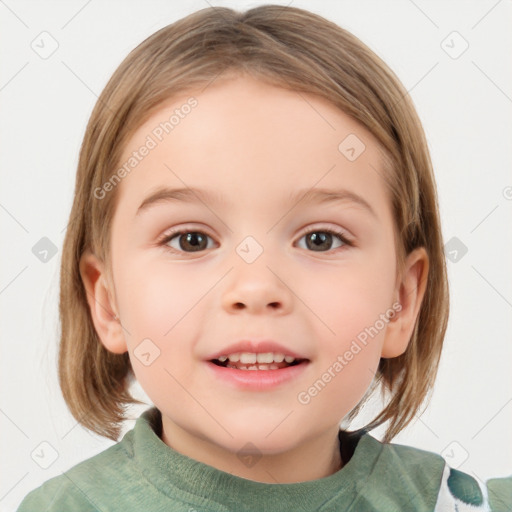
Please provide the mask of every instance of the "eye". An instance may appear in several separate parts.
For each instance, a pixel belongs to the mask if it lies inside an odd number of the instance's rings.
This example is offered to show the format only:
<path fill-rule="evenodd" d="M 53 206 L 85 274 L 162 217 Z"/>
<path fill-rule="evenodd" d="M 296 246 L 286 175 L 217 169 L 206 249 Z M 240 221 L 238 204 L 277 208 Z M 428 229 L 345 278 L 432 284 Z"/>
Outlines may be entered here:
<path fill-rule="evenodd" d="M 212 246 L 208 244 L 208 239 L 213 240 L 208 235 L 199 231 L 183 230 L 181 231 L 177 231 L 167 234 L 159 243 L 159 245 L 166 246 L 173 252 L 196 252 L 211 248 Z"/>
<path fill-rule="evenodd" d="M 210 249 L 214 246 L 212 238 L 204 232 L 184 229 L 166 234 L 158 244 L 174 253 L 188 253 L 199 252 Z M 311 229 L 302 233 L 299 242 L 304 238 L 306 242 L 302 248 L 308 249 L 317 252 L 326 252 L 346 246 L 351 246 L 355 245 L 351 241 L 343 232 L 331 229 Z M 332 246 L 338 239 L 338 245 Z"/>
<path fill-rule="evenodd" d="M 347 238 L 345 234 L 336 230 L 328 229 L 314 229 L 316 230 L 311 230 L 302 235 L 299 241 L 305 238 L 306 242 L 306 247 L 302 247 L 317 252 L 326 252 L 332 249 L 333 242 L 337 239 L 342 243 L 333 248 L 335 249 L 344 246 L 353 246 L 353 243 Z"/>

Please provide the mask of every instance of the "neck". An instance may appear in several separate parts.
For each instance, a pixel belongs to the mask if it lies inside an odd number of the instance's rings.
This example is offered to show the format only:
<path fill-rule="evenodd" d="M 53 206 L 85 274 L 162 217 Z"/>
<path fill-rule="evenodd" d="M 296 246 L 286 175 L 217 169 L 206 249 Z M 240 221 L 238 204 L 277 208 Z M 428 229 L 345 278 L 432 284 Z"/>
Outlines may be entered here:
<path fill-rule="evenodd" d="M 248 453 L 234 453 L 204 438 L 196 437 L 162 416 L 162 441 L 173 449 L 188 457 L 223 471 L 239 477 L 263 483 L 277 484 L 294 483 L 314 480 L 326 477 L 340 470 L 344 466 L 341 458 L 338 435 L 339 429 L 331 429 L 304 442 L 300 445 L 284 452 L 274 454 Z"/>

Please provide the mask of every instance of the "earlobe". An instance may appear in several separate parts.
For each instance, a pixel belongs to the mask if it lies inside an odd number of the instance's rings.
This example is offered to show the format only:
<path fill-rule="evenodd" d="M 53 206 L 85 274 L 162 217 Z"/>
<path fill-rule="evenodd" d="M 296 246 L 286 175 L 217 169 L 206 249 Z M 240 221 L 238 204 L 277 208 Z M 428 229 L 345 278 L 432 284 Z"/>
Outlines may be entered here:
<path fill-rule="evenodd" d="M 386 336 L 383 345 L 381 355 L 382 358 L 390 358 L 397 357 L 405 352 L 412 336 L 416 322 L 425 293 L 429 269 L 429 260 L 425 248 L 419 247 L 411 252 L 407 257 L 403 275 L 400 283 L 398 283 L 396 292 L 398 296 L 398 301 L 401 305 L 401 309 L 393 319 L 387 324 Z"/>
<path fill-rule="evenodd" d="M 112 298 L 112 294 L 107 281 L 104 264 L 91 251 L 85 251 L 80 260 L 80 273 L 84 286 L 92 320 L 94 324 L 96 331 L 103 345 L 110 351 L 117 354 L 121 354 L 127 352 L 127 347 L 119 320 L 117 318 L 117 308 Z"/>

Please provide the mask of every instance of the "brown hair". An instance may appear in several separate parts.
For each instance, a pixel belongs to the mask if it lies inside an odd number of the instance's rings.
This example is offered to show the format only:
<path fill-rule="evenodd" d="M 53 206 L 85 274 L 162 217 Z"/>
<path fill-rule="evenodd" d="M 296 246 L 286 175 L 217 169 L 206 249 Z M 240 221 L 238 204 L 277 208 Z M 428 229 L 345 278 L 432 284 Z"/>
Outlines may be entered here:
<path fill-rule="evenodd" d="M 449 305 L 448 287 L 435 181 L 425 136 L 413 104 L 398 78 L 379 57 L 352 34 L 320 16 L 299 8 L 265 5 L 242 12 L 223 7 L 205 8 L 159 30 L 134 49 L 116 70 L 101 94 L 91 115 L 80 151 L 73 205 L 63 246 L 60 291 L 61 338 L 59 356 L 59 379 L 64 398 L 73 416 L 85 427 L 112 440 L 118 440 L 126 406 L 138 402 L 127 391 L 134 377 L 128 354 L 113 354 L 103 346 L 94 328 L 79 270 L 80 256 L 89 249 L 104 262 L 110 276 L 110 225 L 116 206 L 116 189 L 99 201 L 93 192 L 113 175 L 124 148 L 132 133 L 169 98 L 193 87 L 205 86 L 227 71 L 247 73 L 270 84 L 323 97 L 357 121 L 377 139 L 386 158 L 386 181 L 390 191 L 395 222 L 395 244 L 397 252 L 397 272 L 401 275 L 406 255 L 418 247 L 425 247 L 429 258 L 429 269 L 425 294 L 407 350 L 398 357 L 380 360 L 376 377 L 367 393 L 346 419 L 351 420 L 380 383 L 383 396 L 387 390 L 391 397 L 384 409 L 365 427 L 369 430 L 390 420 L 383 441 L 388 442 L 413 419 L 434 383 L 447 324 Z"/>

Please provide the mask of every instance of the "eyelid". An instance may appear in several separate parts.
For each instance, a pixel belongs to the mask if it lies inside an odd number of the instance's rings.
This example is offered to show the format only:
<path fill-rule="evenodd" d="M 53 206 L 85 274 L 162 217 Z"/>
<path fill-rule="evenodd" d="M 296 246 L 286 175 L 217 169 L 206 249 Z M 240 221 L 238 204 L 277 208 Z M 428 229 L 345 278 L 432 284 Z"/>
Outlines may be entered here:
<path fill-rule="evenodd" d="M 312 232 L 319 231 L 323 231 L 330 232 L 337 235 L 341 237 L 344 242 L 348 245 L 354 245 L 354 237 L 346 230 L 338 226 L 327 223 L 317 223 L 312 225 L 307 226 L 301 230 L 297 236 L 300 238 L 305 235 Z"/>

